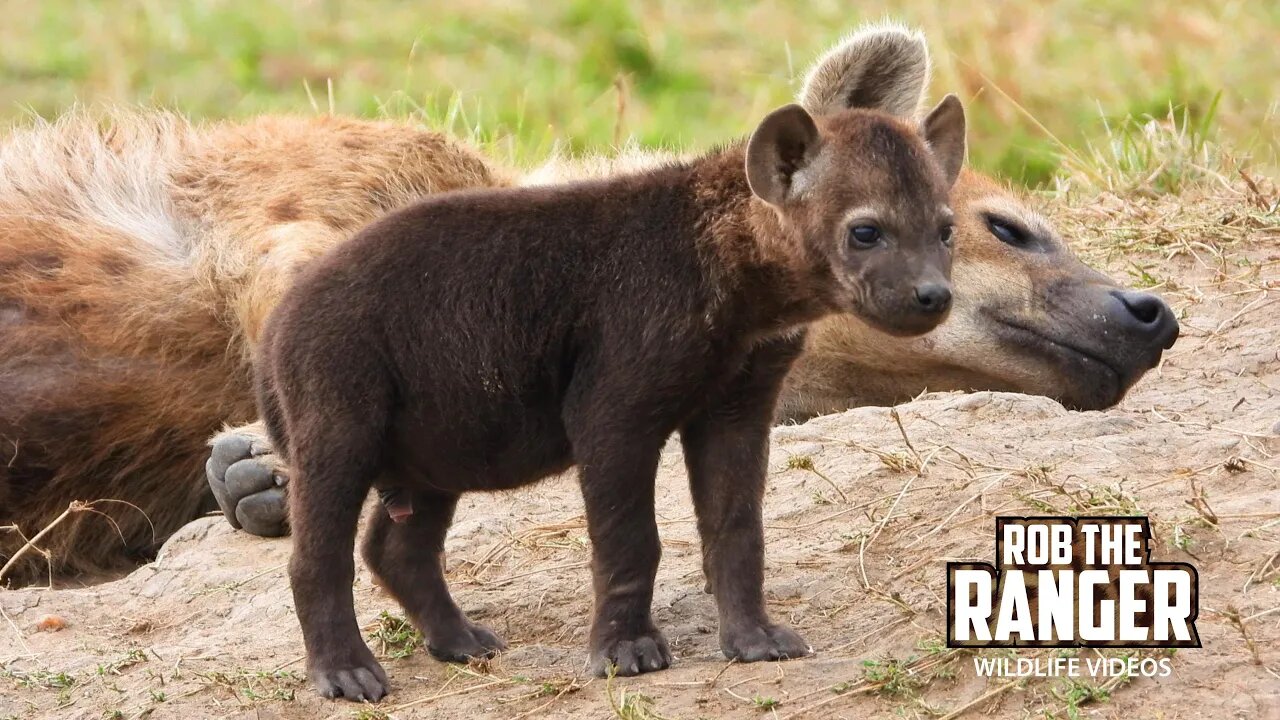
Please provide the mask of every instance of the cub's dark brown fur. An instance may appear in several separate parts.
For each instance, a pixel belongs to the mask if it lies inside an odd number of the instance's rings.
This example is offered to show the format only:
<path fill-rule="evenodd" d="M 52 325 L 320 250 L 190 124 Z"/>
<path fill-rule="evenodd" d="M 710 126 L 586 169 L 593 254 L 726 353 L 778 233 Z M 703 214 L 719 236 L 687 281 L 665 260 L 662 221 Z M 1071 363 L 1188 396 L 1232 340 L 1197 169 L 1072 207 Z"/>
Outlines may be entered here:
<path fill-rule="evenodd" d="M 268 325 L 258 377 L 259 403 L 274 440 L 295 468 L 290 497 L 295 549 L 289 570 L 313 680 L 324 695 L 378 700 L 386 693 L 386 676 L 361 639 L 352 604 L 352 546 L 361 504 L 371 487 L 393 496 L 397 523 L 385 511 L 373 514 L 363 557 L 425 635 L 433 655 L 450 661 L 489 655 L 503 647 L 501 639 L 464 617 L 445 587 L 440 553 L 460 492 L 515 488 L 578 465 L 592 543 L 596 601 L 590 641 L 594 671 L 630 674 L 666 668 L 672 657 L 649 612 L 660 547 L 654 516 L 654 480 L 660 449 L 671 433 L 681 433 L 704 550 L 704 564 L 720 610 L 720 639 L 725 655 L 745 661 L 804 656 L 810 649 L 793 630 L 770 621 L 764 604 L 761 508 L 769 427 L 781 381 L 801 347 L 804 323 L 846 310 L 900 335 L 927 332 L 946 316 L 950 261 L 948 192 L 963 158 L 964 111 L 949 97 L 924 121 L 923 134 L 889 115 L 855 109 L 815 120 L 797 105 L 777 110 L 764 120 L 750 140 L 696 160 L 614 180 L 556 188 L 462 192 L 433 198 L 380 220 L 315 263 L 289 292 Z"/>

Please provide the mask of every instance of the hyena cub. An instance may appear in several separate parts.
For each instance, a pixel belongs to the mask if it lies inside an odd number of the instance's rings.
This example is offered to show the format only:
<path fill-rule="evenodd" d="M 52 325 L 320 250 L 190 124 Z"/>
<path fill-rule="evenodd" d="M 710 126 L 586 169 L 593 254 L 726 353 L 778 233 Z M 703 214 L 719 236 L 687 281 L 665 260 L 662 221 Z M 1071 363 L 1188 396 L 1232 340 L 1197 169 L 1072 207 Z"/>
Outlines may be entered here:
<path fill-rule="evenodd" d="M 681 433 L 709 578 L 719 608 L 721 648 L 728 657 L 748 661 L 804 656 L 811 650 L 793 630 L 769 620 L 763 595 L 762 499 L 770 424 L 782 379 L 803 345 L 802 326 L 830 313 L 851 312 L 889 333 L 926 333 L 944 319 L 949 306 L 951 212 L 946 199 L 964 158 L 964 112 L 955 97 L 947 97 L 918 129 L 877 111 L 851 110 L 816 118 L 795 104 L 767 115 L 748 140 L 693 160 L 619 178 L 559 187 L 470 191 L 437 196 L 379 220 L 305 270 L 267 325 L 257 381 L 260 407 L 277 447 L 285 450 L 294 471 L 290 494 L 294 544 L 290 575 L 312 680 L 326 697 L 379 700 L 387 693 L 386 675 L 362 640 L 352 605 L 353 546 L 361 504 L 372 486 L 393 500 L 371 518 L 362 556 L 426 637 L 432 655 L 448 661 L 491 655 L 505 646 L 494 633 L 469 621 L 450 596 L 440 563 L 444 539 L 461 492 L 516 488 L 578 465 L 592 547 L 595 602 L 589 645 L 594 672 L 629 675 L 666 668 L 672 657 L 649 612 L 660 547 L 654 512 L 655 475 L 661 449 L 671 432 Z"/>

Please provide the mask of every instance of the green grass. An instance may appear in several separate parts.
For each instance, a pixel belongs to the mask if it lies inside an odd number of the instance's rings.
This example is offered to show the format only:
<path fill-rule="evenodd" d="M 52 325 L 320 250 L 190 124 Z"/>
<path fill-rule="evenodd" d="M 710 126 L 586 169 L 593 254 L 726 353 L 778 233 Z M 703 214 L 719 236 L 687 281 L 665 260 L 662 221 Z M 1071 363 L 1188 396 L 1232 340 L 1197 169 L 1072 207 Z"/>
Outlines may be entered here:
<path fill-rule="evenodd" d="M 7 678 L 19 687 L 50 690 L 55 689 L 61 690 L 68 689 L 76 685 L 78 681 L 76 677 L 65 672 L 55 672 L 44 670 L 36 670 L 34 671 L 0 671 L 0 678 Z"/>
<path fill-rule="evenodd" d="M 303 676 L 293 671 L 272 670 L 266 671 L 238 669 L 232 671 L 216 671 L 195 674 L 207 685 L 219 687 L 229 692 L 240 700 L 249 702 L 294 701 L 295 691 L 303 682 Z"/>
<path fill-rule="evenodd" d="M 1280 4 L 1255 0 L 1227 3 L 1209 0 L 1154 5 L 1137 0 L 1049 0 L 1035 4 L 1008 0 L 964 0 L 944 4 L 923 0 L 720 2 L 589 0 L 444 0 L 434 3 L 368 0 L 0 0 L 0 117 L 52 116 L 77 103 L 145 103 L 177 108 L 197 118 L 241 117 L 266 112 L 337 112 L 367 116 L 411 116 L 475 139 L 514 163 L 534 164 L 561 142 L 571 151 L 603 150 L 632 134 L 646 145 L 702 148 L 745 133 L 766 110 L 791 98 L 806 64 L 845 32 L 863 22 L 893 16 L 927 31 L 935 58 L 934 96 L 953 90 L 969 101 L 973 163 L 1028 185 L 1044 184 L 1062 172 L 1099 186 L 1145 180 L 1143 169 L 1158 170 L 1153 189 L 1176 188 L 1184 170 L 1195 171 L 1210 138 L 1274 164 L 1276 86 L 1274 39 L 1280 35 Z M 1152 168 L 1144 133 L 1151 117 L 1161 124 L 1172 115 L 1195 141 L 1187 144 L 1183 166 Z M 1124 169 L 1120 177 L 1096 171 L 1099 161 Z"/>
<path fill-rule="evenodd" d="M 423 644 L 423 637 L 404 617 L 383 611 L 379 615 L 376 625 L 367 633 L 367 637 L 381 656 L 394 659 L 400 659 L 408 657 Z"/>

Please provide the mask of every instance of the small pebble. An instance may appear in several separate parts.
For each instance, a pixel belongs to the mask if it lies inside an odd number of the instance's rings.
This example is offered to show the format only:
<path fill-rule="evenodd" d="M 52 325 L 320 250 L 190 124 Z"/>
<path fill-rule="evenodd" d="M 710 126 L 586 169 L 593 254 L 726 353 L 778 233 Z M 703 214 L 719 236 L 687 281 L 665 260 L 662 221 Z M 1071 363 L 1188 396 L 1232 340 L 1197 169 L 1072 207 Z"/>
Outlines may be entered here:
<path fill-rule="evenodd" d="M 46 631 L 53 632 L 59 631 L 67 627 L 68 623 L 63 617 L 50 614 L 42 617 L 36 624 L 36 630 L 42 632 Z"/>

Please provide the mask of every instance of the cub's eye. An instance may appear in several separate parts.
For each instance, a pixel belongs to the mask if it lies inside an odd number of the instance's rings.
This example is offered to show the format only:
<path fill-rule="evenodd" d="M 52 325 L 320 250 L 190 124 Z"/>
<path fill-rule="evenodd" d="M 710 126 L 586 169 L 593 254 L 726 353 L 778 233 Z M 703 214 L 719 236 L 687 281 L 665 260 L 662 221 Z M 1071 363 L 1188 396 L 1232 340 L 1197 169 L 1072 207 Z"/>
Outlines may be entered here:
<path fill-rule="evenodd" d="M 881 231 L 878 227 L 871 225 L 858 225 L 850 228 L 849 233 L 849 244 L 856 249 L 868 249 L 878 245 L 882 237 Z"/>
<path fill-rule="evenodd" d="M 939 239 L 942 244 L 948 247 L 952 245 L 953 239 L 954 227 L 950 225 L 946 225 L 940 230 Z"/>
<path fill-rule="evenodd" d="M 1016 225 L 993 216 L 987 216 L 987 224 L 990 232 L 1001 241 L 1007 244 L 1020 247 L 1028 245 L 1031 239 L 1027 232 Z"/>

